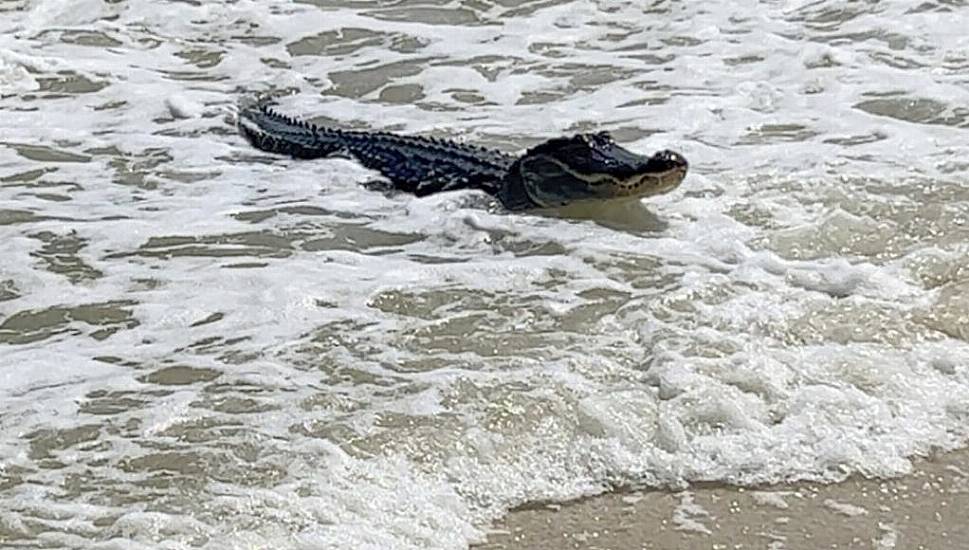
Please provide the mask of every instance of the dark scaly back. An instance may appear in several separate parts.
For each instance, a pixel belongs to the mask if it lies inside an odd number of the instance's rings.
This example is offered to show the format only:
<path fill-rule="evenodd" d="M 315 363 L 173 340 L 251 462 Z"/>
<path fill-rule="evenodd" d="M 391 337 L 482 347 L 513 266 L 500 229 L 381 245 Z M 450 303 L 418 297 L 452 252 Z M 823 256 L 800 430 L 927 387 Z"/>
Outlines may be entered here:
<path fill-rule="evenodd" d="M 259 150 L 307 159 L 335 156 L 350 156 L 368 168 L 378 171 L 400 190 L 422 195 L 443 191 L 470 188 L 481 189 L 494 195 L 515 158 L 497 151 L 440 139 L 415 136 L 405 136 L 383 132 L 348 131 L 323 127 L 278 113 L 266 102 L 257 102 L 241 106 L 238 125 L 243 135 Z"/>

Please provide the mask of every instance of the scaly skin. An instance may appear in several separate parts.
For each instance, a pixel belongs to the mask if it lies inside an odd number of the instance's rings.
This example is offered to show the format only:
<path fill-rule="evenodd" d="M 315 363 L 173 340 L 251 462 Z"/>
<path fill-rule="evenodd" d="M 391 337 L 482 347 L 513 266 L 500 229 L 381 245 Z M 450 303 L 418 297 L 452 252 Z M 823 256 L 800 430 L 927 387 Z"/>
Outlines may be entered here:
<path fill-rule="evenodd" d="M 385 177 L 395 189 L 422 196 L 437 192 L 462 189 L 480 189 L 496 197 L 507 209 L 554 208 L 585 201 L 633 200 L 666 192 L 678 186 L 686 174 L 688 165 L 683 157 L 671 151 L 662 151 L 648 157 L 622 148 L 606 132 L 551 139 L 530 149 L 518 157 L 492 150 L 441 139 L 376 132 L 350 131 L 322 127 L 277 113 L 267 102 L 258 101 L 240 107 L 238 128 L 257 149 L 305 159 L 339 156 L 350 157 Z"/>
<path fill-rule="evenodd" d="M 441 191 L 468 188 L 482 189 L 492 195 L 496 194 L 500 182 L 516 159 L 497 151 L 441 139 L 415 136 L 405 136 L 382 132 L 348 131 L 317 126 L 312 123 L 281 115 L 264 102 L 241 108 L 239 126 L 247 139 L 258 149 L 304 159 L 310 159 L 337 156 L 349 156 L 368 168 L 379 172 L 390 181 L 396 189 L 422 196 Z"/>

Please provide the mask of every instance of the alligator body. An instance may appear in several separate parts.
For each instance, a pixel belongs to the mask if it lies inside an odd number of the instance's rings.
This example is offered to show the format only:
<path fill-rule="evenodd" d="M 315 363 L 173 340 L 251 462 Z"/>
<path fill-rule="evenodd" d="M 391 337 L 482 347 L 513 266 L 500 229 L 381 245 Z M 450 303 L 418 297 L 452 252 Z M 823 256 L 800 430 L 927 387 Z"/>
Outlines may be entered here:
<path fill-rule="evenodd" d="M 478 189 L 497 197 L 503 206 L 511 210 L 558 207 L 577 202 L 637 198 L 666 192 L 678 186 L 687 173 L 687 161 L 680 155 L 671 151 L 661 151 L 651 156 L 638 155 L 620 146 L 605 132 L 552 139 L 528 150 L 519 156 L 447 140 L 382 132 L 349 131 L 324 127 L 280 114 L 267 102 L 254 102 L 240 107 L 239 126 L 241 133 L 258 149 L 305 159 L 332 157 L 350 157 L 385 177 L 395 189 L 423 196 L 438 192 L 462 189 Z"/>

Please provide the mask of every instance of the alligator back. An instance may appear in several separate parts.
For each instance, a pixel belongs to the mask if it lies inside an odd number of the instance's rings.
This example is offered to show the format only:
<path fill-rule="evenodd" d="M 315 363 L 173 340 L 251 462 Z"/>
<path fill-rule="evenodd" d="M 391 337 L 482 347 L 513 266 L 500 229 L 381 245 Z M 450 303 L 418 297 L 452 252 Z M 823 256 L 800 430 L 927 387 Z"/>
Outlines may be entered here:
<path fill-rule="evenodd" d="M 301 120 L 281 115 L 263 101 L 240 107 L 239 124 L 240 132 L 259 150 L 306 159 L 340 156 L 347 156 L 355 159 L 368 168 L 379 171 L 396 189 L 420 195 L 451 190 L 473 188 L 495 194 L 515 158 L 496 151 L 445 140 L 414 136 L 405 136 L 382 132 L 348 131 L 323 127 Z"/>

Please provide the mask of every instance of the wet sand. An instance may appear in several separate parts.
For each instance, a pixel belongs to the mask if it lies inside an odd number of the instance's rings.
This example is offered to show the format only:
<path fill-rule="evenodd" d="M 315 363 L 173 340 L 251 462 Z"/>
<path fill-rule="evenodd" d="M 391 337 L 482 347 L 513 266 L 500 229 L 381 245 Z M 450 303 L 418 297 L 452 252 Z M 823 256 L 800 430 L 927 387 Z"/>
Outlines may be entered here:
<path fill-rule="evenodd" d="M 612 493 L 563 504 L 538 505 L 515 510 L 497 523 L 485 544 L 476 546 L 474 550 L 655 549 L 768 549 L 772 550 L 829 549 L 925 549 L 956 550 L 969 549 L 969 449 L 917 461 L 912 474 L 894 479 L 852 478 L 837 484 L 799 483 L 752 489 L 701 483 L 681 492 L 659 491 Z"/>

